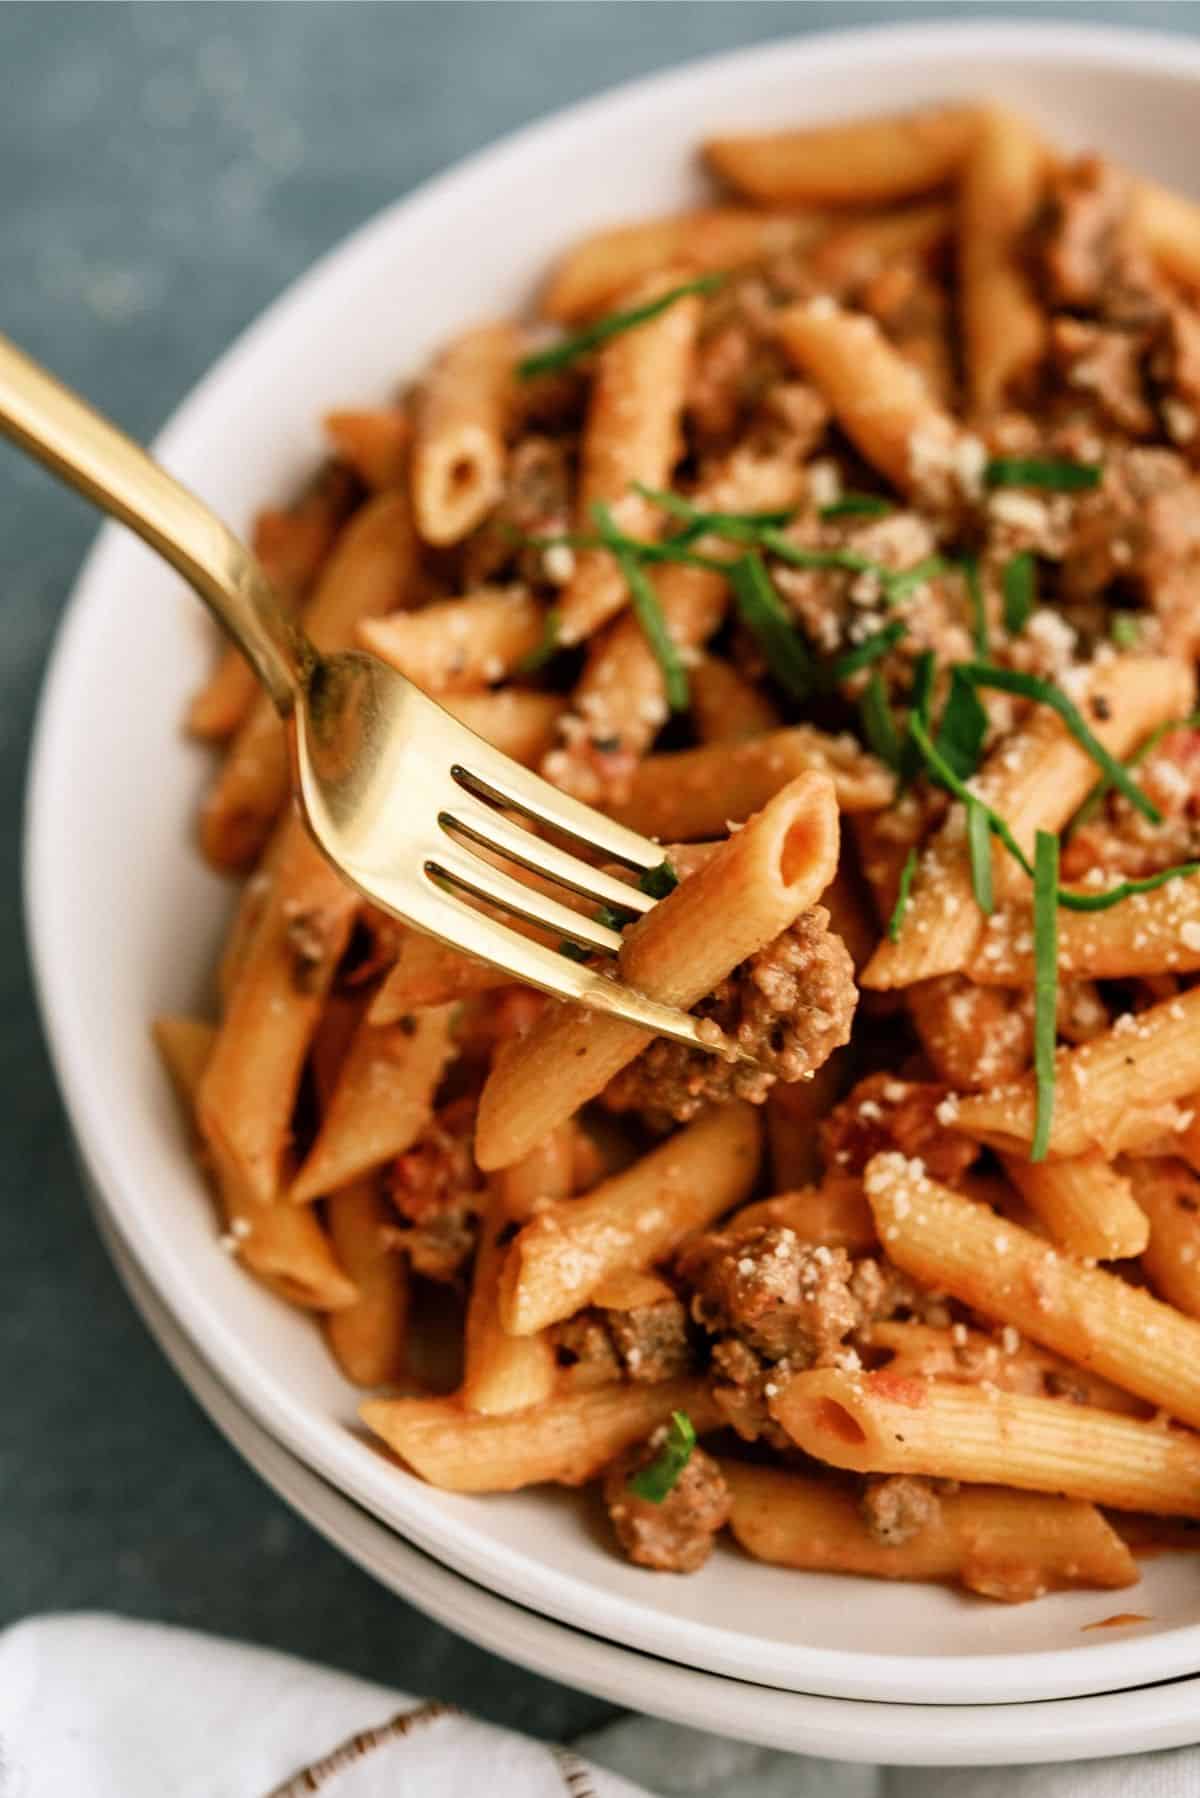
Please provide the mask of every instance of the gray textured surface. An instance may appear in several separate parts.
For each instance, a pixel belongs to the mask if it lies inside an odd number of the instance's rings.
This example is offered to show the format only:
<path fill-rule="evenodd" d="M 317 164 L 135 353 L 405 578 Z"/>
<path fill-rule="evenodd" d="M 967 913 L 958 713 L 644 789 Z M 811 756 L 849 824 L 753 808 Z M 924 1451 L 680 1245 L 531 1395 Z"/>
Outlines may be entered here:
<path fill-rule="evenodd" d="M 827 26 L 949 10 L 930 6 L 740 4 L 588 4 L 0 5 L 0 325 L 141 435 L 150 435 L 226 342 L 314 257 L 385 202 L 499 133 L 613 82 L 708 50 Z M 608 1707 L 504 1665 L 432 1625 L 370 1583 L 279 1504 L 206 1423 L 147 1337 L 113 1276 L 84 1211 L 32 1005 L 21 937 L 18 889 L 19 826 L 25 754 L 38 681 L 58 611 L 95 524 L 85 507 L 0 450 L 0 804 L 5 862 L 0 898 L 0 1131 L 4 1187 L 0 1245 L 0 1624 L 32 1611 L 93 1605 L 228 1632 L 469 1705 L 542 1734 L 568 1735 L 603 1718 Z M 1198 5 L 1057 6 L 1060 15 L 1200 31 Z M 1008 13 L 1042 9 L 994 5 L 954 10 Z"/>

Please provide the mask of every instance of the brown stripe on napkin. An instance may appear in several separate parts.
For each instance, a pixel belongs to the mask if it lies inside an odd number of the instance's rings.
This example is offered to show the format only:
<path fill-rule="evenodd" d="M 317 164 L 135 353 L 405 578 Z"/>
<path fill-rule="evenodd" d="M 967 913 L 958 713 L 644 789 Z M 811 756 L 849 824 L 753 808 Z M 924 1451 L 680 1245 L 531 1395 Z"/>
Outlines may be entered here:
<path fill-rule="evenodd" d="M 321 1789 L 329 1779 L 365 1755 L 443 1716 L 458 1714 L 457 1707 L 439 1702 L 431 1702 L 399 1714 L 383 1725 L 356 1734 L 317 1762 L 299 1772 L 268 1794 L 266 1798 L 307 1798 Z M 587 1798 L 586 1789 L 579 1792 L 579 1798 Z"/>
<path fill-rule="evenodd" d="M 552 1748 L 552 1753 L 556 1767 L 563 1779 L 564 1785 L 571 1798 L 596 1798 L 596 1790 L 592 1780 L 592 1771 L 570 1751 L 562 1748 Z"/>

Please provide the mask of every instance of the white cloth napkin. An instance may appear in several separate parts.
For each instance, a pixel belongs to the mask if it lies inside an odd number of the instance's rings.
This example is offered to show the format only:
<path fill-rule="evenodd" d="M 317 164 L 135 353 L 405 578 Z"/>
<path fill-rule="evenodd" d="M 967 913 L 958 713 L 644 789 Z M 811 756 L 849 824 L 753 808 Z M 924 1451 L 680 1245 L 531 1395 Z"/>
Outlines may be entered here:
<path fill-rule="evenodd" d="M 783 1755 L 631 1715 L 592 1735 L 574 1750 L 551 1747 L 375 1685 L 269 1652 L 162 1626 L 85 1614 L 33 1619 L 0 1634 L 0 1798 L 312 1798 L 586 1798 L 963 1798 L 1193 1798 L 1200 1790 L 1200 1749 L 1076 1765 L 988 1770 L 879 1769 Z"/>

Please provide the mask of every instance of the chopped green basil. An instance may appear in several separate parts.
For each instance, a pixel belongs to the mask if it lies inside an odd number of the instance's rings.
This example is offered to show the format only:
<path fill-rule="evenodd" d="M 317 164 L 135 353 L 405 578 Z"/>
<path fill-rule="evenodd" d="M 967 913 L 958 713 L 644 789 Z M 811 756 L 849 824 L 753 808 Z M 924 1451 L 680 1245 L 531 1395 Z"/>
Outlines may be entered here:
<path fill-rule="evenodd" d="M 679 884 L 678 876 L 669 860 L 665 858 L 660 864 L 640 874 L 637 884 L 640 891 L 656 899 L 664 898 Z M 631 907 L 627 914 L 612 906 L 602 905 L 594 914 L 594 922 L 619 933 L 623 932 L 637 915 Z M 557 946 L 558 953 L 575 961 L 586 962 L 595 951 L 568 940 L 561 940 Z"/>
<path fill-rule="evenodd" d="M 1159 725 L 1125 760 L 1125 769 L 1133 769 L 1146 760 L 1160 742 L 1177 730 L 1200 728 L 1200 711 L 1177 720 L 1171 720 Z M 1089 821 L 1097 812 L 1112 789 L 1112 783 L 1105 777 L 1097 783 L 1066 829 L 1071 834 Z"/>
<path fill-rule="evenodd" d="M 1140 622 L 1134 614 L 1127 612 L 1116 612 L 1110 622 L 1110 638 L 1114 645 L 1123 650 L 1129 650 L 1137 647 L 1140 639 Z"/>
<path fill-rule="evenodd" d="M 930 740 L 926 724 L 914 714 L 909 715 L 909 734 L 928 770 L 937 783 L 944 786 L 969 809 L 973 807 L 982 810 L 987 819 L 989 828 L 999 839 L 1025 872 L 1032 877 L 1033 867 L 1013 835 L 1006 821 L 970 791 Z"/>
<path fill-rule="evenodd" d="M 539 670 L 552 659 L 559 646 L 559 632 L 560 614 L 557 607 L 550 607 L 544 616 L 542 640 L 517 663 L 514 671 L 518 674 L 529 674 Z"/>
<path fill-rule="evenodd" d="M 761 529 L 786 526 L 795 516 L 795 508 L 745 512 L 706 511 L 680 495 L 635 481 L 632 485 L 634 491 L 686 525 L 685 531 L 676 535 L 673 541 L 685 541 L 706 532 L 727 537 L 732 541 L 757 542 Z"/>
<path fill-rule="evenodd" d="M 1095 892 L 1083 892 L 1072 889 L 1059 888 L 1059 903 L 1063 908 L 1079 912 L 1096 912 L 1105 910 L 1135 895 L 1153 891 L 1172 881 L 1200 873 L 1200 862 L 1188 862 L 1173 866 L 1148 877 L 1123 881 L 1111 888 Z"/>
<path fill-rule="evenodd" d="M 1037 571 L 1035 559 L 1031 551 L 1020 551 L 1009 560 L 1003 571 L 1003 612 L 1005 629 L 1011 636 L 1020 634 L 1037 604 Z"/>
<path fill-rule="evenodd" d="M 577 549 L 595 548 L 599 546 L 599 539 L 592 533 L 566 532 L 547 534 L 526 534 L 507 524 L 499 526 L 501 534 L 515 545 L 524 548 L 544 550 L 562 546 Z"/>
<path fill-rule="evenodd" d="M 752 553 L 730 564 L 727 570 L 739 615 L 758 643 L 773 677 L 794 701 L 802 702 L 810 696 L 816 683 L 816 670 L 804 639 L 797 630 L 770 579 L 760 555 Z"/>
<path fill-rule="evenodd" d="M 918 866 L 919 858 L 917 849 L 914 847 L 909 850 L 900 877 L 897 900 L 887 927 L 888 939 L 894 943 L 899 940 L 914 877 Z"/>
<path fill-rule="evenodd" d="M 870 558 L 848 548 L 811 548 L 796 544 L 775 527 L 764 527 L 757 533 L 757 541 L 763 550 L 790 565 L 811 570 L 839 570 L 853 573 L 874 575 L 882 581 L 889 572 Z"/>
<path fill-rule="evenodd" d="M 1029 486 L 1057 492 L 1081 491 L 1096 487 L 1102 479 L 1102 470 L 1098 465 L 1078 463 L 1056 458 L 1003 456 L 990 459 L 984 470 L 985 484 L 989 487 Z"/>
<path fill-rule="evenodd" d="M 758 534 L 758 542 L 764 551 L 796 567 L 818 570 L 839 570 L 873 577 L 879 584 L 881 595 L 887 605 L 898 604 L 914 590 L 946 566 L 940 556 L 929 556 L 908 569 L 893 570 L 855 550 L 843 547 L 814 549 L 795 544 L 774 527 L 763 527 Z"/>
<path fill-rule="evenodd" d="M 662 1446 L 654 1460 L 630 1476 L 627 1483 L 629 1490 L 639 1497 L 654 1504 L 661 1504 L 670 1495 L 691 1458 L 697 1442 L 695 1429 L 688 1415 L 680 1411 L 674 1411 Z"/>
<path fill-rule="evenodd" d="M 837 500 L 820 508 L 818 515 L 822 521 L 830 521 L 850 517 L 880 517 L 890 514 L 894 509 L 893 504 L 882 496 L 847 491 Z"/>
<path fill-rule="evenodd" d="M 643 872 L 639 878 L 638 885 L 641 892 L 656 899 L 665 898 L 679 883 L 679 878 L 669 859 L 664 859 L 659 865 Z"/>
<path fill-rule="evenodd" d="M 972 638 L 977 655 L 985 658 L 989 652 L 989 638 L 986 608 L 978 559 L 973 553 L 963 557 L 963 572 L 970 604 L 972 621 L 971 628 Z"/>
<path fill-rule="evenodd" d="M 936 656 L 932 650 L 925 650 L 915 659 L 910 697 L 910 709 L 924 724 L 928 725 L 933 686 L 936 672 Z"/>
<path fill-rule="evenodd" d="M 988 717 L 974 685 L 956 667 L 952 669 L 950 689 L 935 739 L 938 752 L 963 780 L 970 778 L 976 772 L 988 727 Z"/>
<path fill-rule="evenodd" d="M 906 626 L 897 619 L 887 625 L 835 659 L 827 668 L 825 677 L 831 685 L 836 685 L 885 657 L 906 633 Z"/>
<path fill-rule="evenodd" d="M 882 596 L 889 605 L 901 602 L 909 593 L 946 566 L 941 556 L 930 556 L 906 570 L 895 571 L 848 547 L 812 548 L 794 543 L 782 530 L 795 514 L 788 512 L 706 512 L 680 495 L 634 482 L 633 489 L 683 524 L 684 529 L 657 545 L 628 539 L 645 560 L 672 560 L 697 537 L 709 534 L 757 549 L 795 567 L 817 570 L 836 570 L 874 577 L 879 583 Z"/>
<path fill-rule="evenodd" d="M 864 737 L 872 750 L 887 766 L 898 772 L 901 766 L 902 744 L 884 684 L 877 669 L 873 669 L 860 702 L 860 715 Z"/>
<path fill-rule="evenodd" d="M 928 729 L 933 686 L 936 670 L 936 658 L 933 651 L 925 650 L 915 659 L 909 699 L 909 717 L 915 716 Z M 910 784 L 920 771 L 923 759 L 907 732 L 902 745 L 900 771 L 902 782 Z"/>
<path fill-rule="evenodd" d="M 639 306 L 604 316 L 545 350 L 528 355 L 517 363 L 516 372 L 519 380 L 528 380 L 541 375 L 559 371 L 607 340 L 652 320 L 679 300 L 693 294 L 709 294 L 721 286 L 725 278 L 722 274 L 710 274 L 682 284 Z"/>
<path fill-rule="evenodd" d="M 1193 712 L 1185 717 L 1165 722 L 1156 727 L 1126 760 L 1126 767 L 1136 767 L 1146 760 L 1162 741 L 1177 731 L 1186 730 L 1195 730 L 1200 728 L 1200 712 Z"/>
<path fill-rule="evenodd" d="M 880 575 L 887 603 L 891 606 L 897 605 L 928 580 L 945 570 L 948 564 L 941 555 L 933 554 L 921 560 L 907 569 L 895 572 L 881 570 Z"/>
<path fill-rule="evenodd" d="M 994 908 L 991 833 L 987 809 L 977 800 L 967 806 L 967 831 L 973 893 L 980 910 L 989 916 Z"/>
<path fill-rule="evenodd" d="M 614 556 L 629 589 L 632 608 L 662 673 L 666 700 L 671 711 L 680 712 L 687 709 L 690 697 L 686 671 L 666 624 L 658 597 L 636 554 L 627 547 L 628 541 L 616 525 L 609 508 L 598 501 L 593 508 L 593 515 L 601 540 Z"/>
<path fill-rule="evenodd" d="M 1152 823 L 1161 823 L 1161 814 L 1144 792 L 1138 787 L 1118 760 L 1099 742 L 1076 707 L 1060 690 L 1041 678 L 1022 672 L 975 663 L 961 665 L 966 676 L 977 685 L 1013 693 L 1048 706 L 1056 712 L 1070 732 L 1108 777 L 1112 784 Z"/>

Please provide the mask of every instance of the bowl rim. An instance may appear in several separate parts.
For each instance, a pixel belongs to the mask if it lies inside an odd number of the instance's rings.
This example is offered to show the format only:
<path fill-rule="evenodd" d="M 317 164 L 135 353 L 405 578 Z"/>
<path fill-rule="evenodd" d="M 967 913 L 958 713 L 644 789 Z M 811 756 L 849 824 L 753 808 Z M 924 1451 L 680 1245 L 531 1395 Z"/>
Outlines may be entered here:
<path fill-rule="evenodd" d="M 168 1231 L 157 1229 L 138 1239 L 137 1258 L 187 1334 L 267 1430 L 310 1467 L 422 1546 L 497 1592 L 565 1621 L 680 1662 L 707 1668 L 721 1662 L 734 1677 L 777 1685 L 785 1661 L 788 1684 L 809 1692 L 891 1701 L 971 1704 L 983 1688 L 1002 1703 L 1106 1691 L 1172 1677 L 1200 1666 L 1200 1623 L 1165 1629 L 1148 1638 L 1024 1652 L 914 1657 L 792 1644 L 769 1644 L 771 1670 L 762 1663 L 763 1639 L 683 1619 L 548 1569 L 529 1552 L 487 1545 L 484 1525 L 469 1527 L 436 1512 L 437 1493 L 385 1461 L 343 1426 L 303 1404 L 277 1370 L 257 1361 L 249 1344 L 173 1265 Z M 805 75 L 819 74 L 821 62 L 843 65 L 860 52 L 914 60 L 1005 52 L 1044 67 L 1149 72 L 1190 86 L 1200 82 L 1200 46 L 1163 32 L 1022 18 L 889 23 L 778 39 L 706 56 L 617 86 L 511 132 L 389 205 L 316 261 L 247 327 L 192 388 L 152 446 L 168 467 L 221 411 L 227 391 L 278 331 L 302 334 L 331 285 L 360 282 L 400 231 L 412 230 L 468 192 L 483 174 L 497 180 L 532 154 L 549 152 L 610 114 L 653 107 L 707 81 L 804 56 Z M 83 635 L 93 613 L 102 609 L 125 535 L 107 523 L 83 565 L 58 627 L 37 710 L 26 791 L 24 911 L 35 989 L 59 1091 L 86 1166 L 112 1216 L 120 1221 L 132 1171 L 124 1169 L 120 1122 L 98 1101 L 86 1043 L 72 1016 L 70 980 L 52 926 L 69 869 L 56 858 L 55 799 L 72 735 L 71 692 L 86 676 Z"/>
<path fill-rule="evenodd" d="M 557 1622 L 481 1587 L 389 1530 L 280 1444 L 246 1412 L 167 1311 L 93 1192 L 93 1219 L 131 1301 L 156 1344 L 211 1422 L 276 1495 L 371 1577 L 455 1632 L 548 1678 L 579 1685 L 597 1696 L 695 1728 L 699 1717 L 704 1727 L 770 1747 L 854 1764 L 988 1766 L 1038 1760 L 1088 1760 L 1186 1745 L 1198 1727 L 1194 1699 L 1200 1695 L 1200 1675 L 1114 1693 L 1025 1704 L 1016 1720 L 1010 1705 L 937 1706 L 831 1698 L 762 1686 L 666 1661 Z"/>

